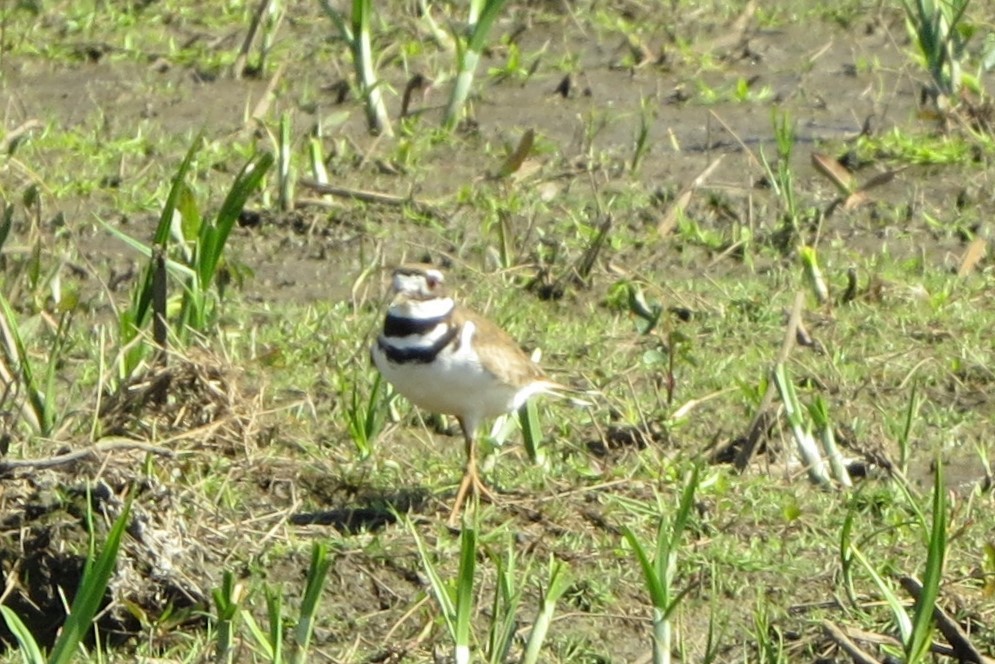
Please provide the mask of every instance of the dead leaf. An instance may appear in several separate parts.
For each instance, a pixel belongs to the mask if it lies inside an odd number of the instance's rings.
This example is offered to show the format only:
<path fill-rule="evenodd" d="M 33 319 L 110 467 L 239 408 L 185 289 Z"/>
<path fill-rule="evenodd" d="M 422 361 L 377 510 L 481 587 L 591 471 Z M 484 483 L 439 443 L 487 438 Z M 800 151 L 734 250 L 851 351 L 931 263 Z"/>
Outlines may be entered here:
<path fill-rule="evenodd" d="M 849 211 L 871 202 L 871 196 L 862 190 L 859 190 L 847 196 L 842 205 L 843 209 Z"/>
<path fill-rule="evenodd" d="M 516 172 L 522 165 L 530 153 L 534 144 L 535 134 L 534 130 L 530 128 L 523 135 L 514 151 L 507 157 L 499 171 L 498 177 L 504 178 Z"/>
<path fill-rule="evenodd" d="M 958 277 L 964 277 L 971 273 L 985 256 L 987 248 L 987 243 L 985 239 L 981 237 L 976 237 L 968 246 L 963 256 L 957 273 Z"/>
<path fill-rule="evenodd" d="M 854 180 L 853 175 L 834 158 L 818 152 L 811 153 L 811 161 L 816 170 L 828 178 L 837 188 L 842 196 L 849 196 L 854 190 Z"/>
<path fill-rule="evenodd" d="M 905 167 L 897 169 L 891 170 L 879 174 L 873 177 L 865 183 L 861 185 L 860 190 L 865 191 L 881 186 L 890 182 L 895 178 L 895 176 L 905 169 Z"/>

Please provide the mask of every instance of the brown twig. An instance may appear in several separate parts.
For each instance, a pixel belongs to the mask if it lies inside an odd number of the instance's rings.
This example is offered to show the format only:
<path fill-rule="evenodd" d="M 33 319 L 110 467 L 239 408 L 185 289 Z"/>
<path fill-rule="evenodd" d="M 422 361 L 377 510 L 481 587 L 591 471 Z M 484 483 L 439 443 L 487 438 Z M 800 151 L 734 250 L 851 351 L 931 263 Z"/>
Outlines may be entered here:
<path fill-rule="evenodd" d="M 36 119 L 30 119 L 8 132 L 0 142 L 0 153 L 8 153 L 12 145 L 18 141 L 22 136 L 34 129 L 39 129 L 44 126 L 42 122 Z"/>
<path fill-rule="evenodd" d="M 957 661 L 973 664 L 994 664 L 995 660 L 984 656 L 971 642 L 968 636 L 956 621 L 951 618 L 942 608 L 936 605 L 933 610 L 933 616 L 939 630 L 956 653 Z M 922 584 L 911 576 L 899 576 L 899 582 L 905 590 L 918 602 L 922 591 Z"/>
<path fill-rule="evenodd" d="M 3 591 L 0 595 L 0 605 L 5 604 L 8 598 L 15 590 L 19 584 L 21 569 L 20 569 L 23 558 L 16 558 L 13 563 L 10 570 L 5 570 L 6 580 L 5 586 Z"/>
<path fill-rule="evenodd" d="M 828 620 L 822 620 L 822 627 L 830 638 L 837 643 L 840 648 L 848 654 L 855 664 L 880 664 L 875 658 L 865 652 L 853 641 L 849 637 L 840 627 Z"/>
<path fill-rule="evenodd" d="M 766 414 L 772 403 L 777 392 L 776 382 L 771 379 L 746 435 L 746 442 L 735 459 L 735 467 L 739 472 L 743 472 L 751 461 L 762 432 L 765 428 L 764 424 L 767 420 Z M 800 323 L 805 294 L 800 290 L 796 295 L 794 304 L 785 333 L 781 348 L 771 369 L 776 366 L 785 362 L 795 344 Z"/>
<path fill-rule="evenodd" d="M 738 144 L 747 156 L 752 165 L 763 172 L 764 168 L 763 165 L 753 152 L 732 128 L 716 113 L 713 110 L 709 110 L 709 115 L 717 121 L 722 127 Z"/>
<path fill-rule="evenodd" d="M 232 77 L 238 80 L 242 78 L 247 63 L 248 55 L 262 20 L 262 19 L 269 7 L 271 0 L 261 0 L 252 16 L 248 30 L 239 52 L 232 66 L 231 73 Z"/>
<path fill-rule="evenodd" d="M 167 275 L 165 250 L 162 245 L 155 245 L 152 250 L 152 260 L 153 266 L 152 281 L 153 338 L 156 348 L 153 363 L 160 368 L 164 368 L 167 363 L 168 324 L 167 317 Z M 155 397 L 156 403 L 164 403 L 167 395 L 164 390 Z"/>
<path fill-rule="evenodd" d="M 362 190 L 353 189 L 324 184 L 308 178 L 302 178 L 298 181 L 301 186 L 315 191 L 322 194 L 346 198 L 362 202 L 381 205 L 402 207 L 403 206 L 411 206 L 420 212 L 428 214 L 436 214 L 435 210 L 431 205 L 415 199 L 411 195 L 407 197 Z"/>
<path fill-rule="evenodd" d="M 48 468 L 69 464 L 90 457 L 114 451 L 135 449 L 149 453 L 170 457 L 176 456 L 174 451 L 163 447 L 125 439 L 99 441 L 90 447 L 59 455 L 37 459 L 19 459 L 7 460 L 0 462 L 0 473 L 11 470 L 23 468 L 31 468 L 35 469 Z"/>
<path fill-rule="evenodd" d="M 858 640 L 870 643 L 889 646 L 889 647 L 901 650 L 903 647 L 901 640 L 894 636 L 867 631 L 858 628 L 850 627 L 847 631 L 850 636 Z M 930 645 L 930 652 L 943 657 L 954 657 L 955 653 L 954 649 L 947 645 L 935 642 Z"/>
<path fill-rule="evenodd" d="M 250 120 L 247 124 L 246 129 L 252 128 L 255 123 L 262 123 L 262 120 L 268 111 L 275 97 L 275 90 L 282 77 L 285 67 L 285 63 L 281 62 L 277 67 L 273 75 L 270 79 L 264 92 L 255 106 L 251 115 Z"/>
<path fill-rule="evenodd" d="M 725 155 L 721 153 L 685 187 L 677 197 L 657 226 L 658 235 L 662 237 L 668 234 L 676 225 L 681 215 L 688 206 L 695 191 L 701 187 L 721 162 Z"/>

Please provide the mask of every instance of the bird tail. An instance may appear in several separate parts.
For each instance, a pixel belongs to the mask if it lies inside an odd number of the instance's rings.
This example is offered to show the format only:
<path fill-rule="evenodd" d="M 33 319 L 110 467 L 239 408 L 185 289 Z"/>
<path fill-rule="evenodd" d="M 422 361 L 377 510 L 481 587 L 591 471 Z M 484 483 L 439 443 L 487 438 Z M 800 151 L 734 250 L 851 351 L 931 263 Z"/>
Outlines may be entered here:
<path fill-rule="evenodd" d="M 552 381 L 547 381 L 543 388 L 544 393 L 570 402 L 572 406 L 583 408 L 589 407 L 593 405 L 593 399 L 600 396 L 600 392 L 593 390 L 584 390 L 575 388 Z"/>

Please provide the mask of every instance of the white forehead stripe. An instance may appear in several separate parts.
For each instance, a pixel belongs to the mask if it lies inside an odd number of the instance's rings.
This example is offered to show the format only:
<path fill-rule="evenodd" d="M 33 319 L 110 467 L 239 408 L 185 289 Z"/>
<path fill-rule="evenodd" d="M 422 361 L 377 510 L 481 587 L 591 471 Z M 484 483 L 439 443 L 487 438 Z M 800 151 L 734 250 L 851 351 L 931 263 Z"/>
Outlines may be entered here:
<path fill-rule="evenodd" d="M 396 292 L 415 292 L 427 295 L 430 291 L 429 282 L 431 280 L 437 283 L 444 283 L 444 276 L 441 271 L 434 269 L 428 269 L 420 272 L 410 273 L 399 271 L 395 272 L 393 276 L 393 287 Z"/>

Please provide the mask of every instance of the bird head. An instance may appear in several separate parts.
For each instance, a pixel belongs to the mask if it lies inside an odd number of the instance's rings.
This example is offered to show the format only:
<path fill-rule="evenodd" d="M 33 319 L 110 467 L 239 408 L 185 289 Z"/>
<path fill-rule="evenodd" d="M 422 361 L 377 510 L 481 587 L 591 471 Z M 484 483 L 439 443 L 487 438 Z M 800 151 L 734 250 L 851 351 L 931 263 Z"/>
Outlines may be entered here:
<path fill-rule="evenodd" d="M 393 271 L 392 288 L 396 294 L 403 294 L 414 299 L 427 299 L 445 296 L 444 275 L 440 270 L 429 265 L 415 264 L 413 265 L 404 265 L 397 268 Z"/>

